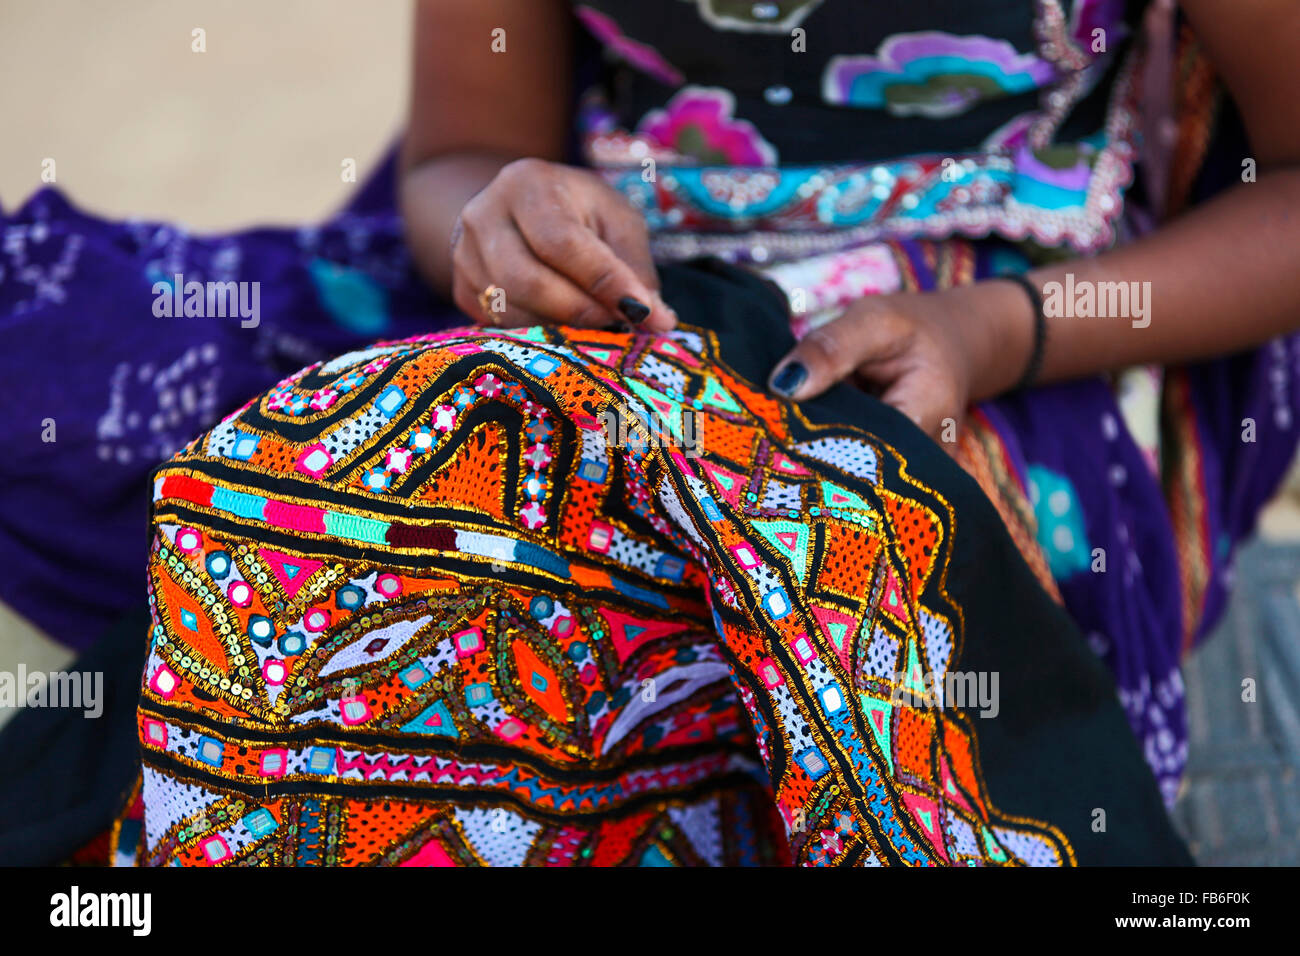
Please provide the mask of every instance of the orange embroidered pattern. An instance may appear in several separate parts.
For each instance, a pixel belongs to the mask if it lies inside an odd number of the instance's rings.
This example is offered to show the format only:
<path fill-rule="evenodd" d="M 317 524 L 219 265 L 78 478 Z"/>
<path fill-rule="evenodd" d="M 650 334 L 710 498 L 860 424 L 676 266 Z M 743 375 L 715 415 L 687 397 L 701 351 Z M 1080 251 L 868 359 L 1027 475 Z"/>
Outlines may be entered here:
<path fill-rule="evenodd" d="M 929 706 L 961 644 L 962 616 L 943 588 L 953 517 L 945 499 L 911 479 L 896 452 L 855 429 L 817 427 L 725 367 L 709 334 L 685 328 L 663 337 L 578 330 L 459 330 L 376 347 L 306 369 L 229 417 L 155 473 L 150 593 L 153 629 L 138 718 L 143 754 L 141 863 L 319 865 L 1070 864 L 1074 853 L 1054 826 L 1005 816 L 990 804 L 978 772 L 973 729 L 959 711 Z"/>

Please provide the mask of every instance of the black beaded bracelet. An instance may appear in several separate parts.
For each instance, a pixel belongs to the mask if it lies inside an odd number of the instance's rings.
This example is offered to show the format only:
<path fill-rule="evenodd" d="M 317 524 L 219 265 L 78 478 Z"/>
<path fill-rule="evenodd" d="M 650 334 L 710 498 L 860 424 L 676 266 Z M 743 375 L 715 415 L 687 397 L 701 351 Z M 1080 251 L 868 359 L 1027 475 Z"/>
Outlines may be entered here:
<path fill-rule="evenodd" d="M 1042 295 L 1038 287 L 1022 274 L 1007 274 L 997 277 L 1018 284 L 1030 298 L 1034 311 L 1034 339 L 1032 349 L 1024 371 L 1012 389 L 1021 390 L 1030 387 L 1038 377 L 1044 359 L 1046 340 L 1046 320 Z"/>

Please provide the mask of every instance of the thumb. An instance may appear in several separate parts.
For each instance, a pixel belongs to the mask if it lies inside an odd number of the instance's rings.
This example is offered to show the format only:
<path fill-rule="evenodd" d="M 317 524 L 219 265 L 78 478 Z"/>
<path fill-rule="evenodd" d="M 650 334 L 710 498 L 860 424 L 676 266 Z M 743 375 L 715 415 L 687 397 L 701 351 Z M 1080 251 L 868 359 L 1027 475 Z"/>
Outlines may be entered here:
<path fill-rule="evenodd" d="M 948 395 L 942 384 L 919 370 L 904 374 L 880 395 L 882 402 L 900 412 L 931 437 L 949 454 L 955 457 L 964 413 L 952 410 L 961 407 L 955 400 L 945 400 L 943 396 Z"/>
<path fill-rule="evenodd" d="M 644 218 L 629 207 L 623 215 L 601 216 L 600 235 L 618 257 L 625 262 L 650 293 L 652 298 L 644 304 L 651 306 L 651 313 L 643 327 L 648 331 L 668 331 L 677 324 L 677 313 L 665 302 L 660 293 L 660 282 L 649 244 L 649 235 Z"/>
<path fill-rule="evenodd" d="M 864 310 L 852 309 L 833 321 L 810 331 L 776 367 L 769 378 L 768 386 L 773 392 L 796 401 L 802 401 L 820 394 L 864 364 L 891 356 L 898 352 L 899 338 L 897 324 L 888 320 L 888 313 L 868 313 Z"/>

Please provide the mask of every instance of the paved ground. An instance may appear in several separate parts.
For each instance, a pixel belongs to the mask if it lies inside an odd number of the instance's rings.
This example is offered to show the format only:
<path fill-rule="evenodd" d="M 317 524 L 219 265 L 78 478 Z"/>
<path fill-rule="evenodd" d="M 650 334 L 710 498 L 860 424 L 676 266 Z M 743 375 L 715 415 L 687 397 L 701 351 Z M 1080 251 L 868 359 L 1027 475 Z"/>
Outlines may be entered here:
<path fill-rule="evenodd" d="M 1188 775 L 1174 816 L 1200 863 L 1223 865 L 1300 865 L 1300 684 L 1300 605 L 1295 584 L 1300 578 L 1300 543 L 1259 542 L 1244 550 L 1237 568 L 1237 592 L 1223 623 L 1190 660 L 1184 670 L 1189 704 L 1190 757 Z M 1254 702 L 1243 701 L 1243 680 L 1254 680 Z"/>
<path fill-rule="evenodd" d="M 42 159 L 55 158 L 59 185 L 78 202 L 103 215 L 177 219 L 197 229 L 231 228 L 259 222 L 299 222 L 322 216 L 343 200 L 349 187 L 338 176 L 342 159 L 355 158 L 362 170 L 380 154 L 399 127 L 405 106 L 410 0 L 358 4 L 344 0 L 189 0 L 140 0 L 108 4 L 92 0 L 15 0 L 0 6 L 0 57 L 8 82 L 0 85 L 4 145 L 0 150 L 0 204 L 11 209 L 38 186 Z M 1300 571 L 1300 496 L 1282 495 L 1264 518 L 1265 537 L 1243 558 L 1238 594 L 1223 627 L 1188 664 L 1187 679 L 1192 721 L 1191 772 L 1175 815 L 1202 863 L 1300 864 L 1300 604 L 1295 593 Z M 12 670 L 21 659 L 31 670 L 54 670 L 67 660 L 66 654 L 0 605 L 0 670 Z M 1257 703 L 1241 702 L 1240 679 L 1250 675 L 1258 681 Z M 207 53 L 192 53 L 192 30 L 204 29 Z"/>

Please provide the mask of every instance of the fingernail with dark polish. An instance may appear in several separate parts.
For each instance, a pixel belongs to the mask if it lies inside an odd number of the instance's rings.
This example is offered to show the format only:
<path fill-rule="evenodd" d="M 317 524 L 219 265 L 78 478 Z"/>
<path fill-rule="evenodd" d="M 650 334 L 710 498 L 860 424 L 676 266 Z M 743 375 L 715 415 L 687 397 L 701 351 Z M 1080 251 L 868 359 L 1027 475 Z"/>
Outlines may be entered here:
<path fill-rule="evenodd" d="M 629 296 L 621 298 L 617 304 L 620 312 L 630 321 L 635 324 L 641 324 L 650 314 L 650 308 L 638 300 Z"/>
<path fill-rule="evenodd" d="M 773 390 L 786 397 L 791 397 L 807 378 L 808 374 L 806 367 L 797 360 L 792 360 L 784 365 L 773 377 L 771 384 Z"/>

